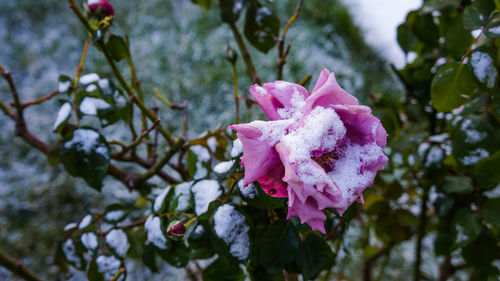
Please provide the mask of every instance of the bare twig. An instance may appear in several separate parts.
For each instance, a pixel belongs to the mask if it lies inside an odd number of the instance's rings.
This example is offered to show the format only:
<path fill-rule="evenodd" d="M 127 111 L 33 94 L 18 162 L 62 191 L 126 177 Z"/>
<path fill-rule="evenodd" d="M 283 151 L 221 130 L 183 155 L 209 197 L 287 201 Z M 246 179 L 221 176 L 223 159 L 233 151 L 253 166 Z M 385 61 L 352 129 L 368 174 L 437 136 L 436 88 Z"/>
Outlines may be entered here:
<path fill-rule="evenodd" d="M 1 265 L 13 273 L 17 275 L 25 280 L 32 281 L 43 281 L 43 279 L 27 268 L 19 261 L 18 261 L 4 252 L 0 250 L 0 265 Z"/>
<path fill-rule="evenodd" d="M 237 27 L 234 23 L 228 23 L 232 31 L 234 37 L 238 45 L 239 49 L 242 54 L 243 59 L 247 67 L 247 71 L 252 83 L 261 84 L 262 82 L 260 77 L 257 73 L 252 60 L 249 52 Z"/>
<path fill-rule="evenodd" d="M 118 153 L 117 157 L 119 157 L 123 155 L 133 148 L 140 144 L 143 139 L 154 129 L 156 128 L 160 121 L 160 119 L 157 119 L 151 126 L 150 128 L 149 128 L 145 131 L 136 139 L 130 144 L 129 145 L 124 147 L 123 150 Z"/>
<path fill-rule="evenodd" d="M 368 258 L 365 259 L 363 263 L 363 280 L 366 281 L 371 281 L 372 279 L 372 270 L 373 266 L 377 260 L 377 259 L 386 254 L 390 251 L 394 243 L 390 243 L 380 249 L 374 254 Z"/>
<path fill-rule="evenodd" d="M 299 0 L 297 7 L 294 13 L 287 22 L 281 33 L 280 37 L 277 40 L 278 55 L 277 62 L 277 80 L 281 80 L 282 78 L 283 71 L 283 67 L 286 62 L 286 58 L 290 50 L 291 46 L 289 43 L 286 49 L 284 49 L 285 37 L 288 30 L 292 24 L 296 19 L 299 15 L 303 2 L 303 0 Z"/>
<path fill-rule="evenodd" d="M 184 139 L 177 139 L 171 147 L 165 151 L 164 155 L 150 168 L 145 172 L 138 177 L 137 180 L 135 184 L 139 185 L 159 172 L 176 152 L 181 148 L 184 143 Z"/>
<path fill-rule="evenodd" d="M 22 107 L 25 108 L 29 106 L 39 104 L 48 100 L 57 95 L 60 92 L 57 90 L 55 90 L 42 97 L 29 101 L 24 102 L 22 103 Z"/>

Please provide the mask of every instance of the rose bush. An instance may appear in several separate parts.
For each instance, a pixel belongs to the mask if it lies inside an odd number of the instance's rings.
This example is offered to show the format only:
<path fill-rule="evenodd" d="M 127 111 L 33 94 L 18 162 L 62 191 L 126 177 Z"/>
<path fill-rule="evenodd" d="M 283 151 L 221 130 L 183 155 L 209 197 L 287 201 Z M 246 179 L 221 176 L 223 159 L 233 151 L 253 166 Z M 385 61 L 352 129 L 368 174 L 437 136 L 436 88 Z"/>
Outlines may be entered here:
<path fill-rule="evenodd" d="M 314 88 L 310 94 L 302 85 L 281 81 L 252 86 L 249 91 L 271 121 L 254 121 L 250 123 L 232 125 L 243 145 L 243 154 L 241 161 L 245 168 L 244 185 L 257 181 L 266 193 L 275 197 L 288 197 L 288 218 L 298 216 L 302 223 L 307 223 L 314 229 L 325 233 L 324 222 L 326 216 L 323 210 L 327 208 L 335 208 L 340 215 L 355 201 L 363 202 L 362 191 L 371 185 L 378 170 L 382 170 L 388 159 L 381 150 L 386 144 L 386 132 L 378 118 L 372 115 L 370 107 L 359 105 L 358 100 L 340 87 L 337 82 L 334 74 L 325 69 L 321 73 Z"/>

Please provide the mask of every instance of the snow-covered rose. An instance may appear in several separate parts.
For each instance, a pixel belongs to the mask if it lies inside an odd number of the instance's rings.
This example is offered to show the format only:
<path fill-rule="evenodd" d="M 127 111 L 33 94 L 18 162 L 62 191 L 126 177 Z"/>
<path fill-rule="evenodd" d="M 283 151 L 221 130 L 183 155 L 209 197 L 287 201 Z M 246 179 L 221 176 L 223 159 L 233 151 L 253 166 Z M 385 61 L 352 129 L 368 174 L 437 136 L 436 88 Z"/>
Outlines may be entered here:
<path fill-rule="evenodd" d="M 297 84 L 281 81 L 252 86 L 249 91 L 271 121 L 255 121 L 245 124 L 232 125 L 243 145 L 242 163 L 245 167 L 244 186 L 257 181 L 266 193 L 275 197 L 288 197 L 288 218 L 298 216 L 303 223 L 307 223 L 314 229 L 324 233 L 325 208 L 334 208 L 341 214 L 355 201 L 363 202 L 362 191 L 372 184 L 377 171 L 382 169 L 388 160 L 381 150 L 386 144 L 386 132 L 378 118 L 372 115 L 370 107 L 358 105 L 358 100 L 340 87 L 335 78 L 334 74 L 325 69 L 321 73 L 314 88 L 310 93 L 303 87 Z"/>

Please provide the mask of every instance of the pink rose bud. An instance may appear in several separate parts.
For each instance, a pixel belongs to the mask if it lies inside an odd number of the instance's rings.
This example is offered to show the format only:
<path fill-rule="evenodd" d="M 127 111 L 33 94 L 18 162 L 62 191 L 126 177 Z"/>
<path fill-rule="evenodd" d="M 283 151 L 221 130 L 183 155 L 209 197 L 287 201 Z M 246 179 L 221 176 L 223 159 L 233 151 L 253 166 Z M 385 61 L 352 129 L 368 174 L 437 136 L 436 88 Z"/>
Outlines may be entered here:
<path fill-rule="evenodd" d="M 184 224 L 180 221 L 176 221 L 178 220 L 170 222 L 167 228 L 167 235 L 171 236 L 182 237 L 182 235 L 184 235 L 186 229 L 185 228 Z"/>
<path fill-rule="evenodd" d="M 104 0 L 88 0 L 87 2 L 87 6 L 90 12 L 95 15 L 99 17 L 105 17 L 114 15 L 114 9 L 113 7 L 108 1 Z"/>
<path fill-rule="evenodd" d="M 300 85 L 283 81 L 277 81 L 260 86 L 254 84 L 250 89 L 250 93 L 271 121 L 258 121 L 230 126 L 237 134 L 243 146 L 243 155 L 240 162 L 245 166 L 244 186 L 256 181 L 269 196 L 288 198 L 288 218 L 296 216 L 300 218 L 301 222 L 309 224 L 312 229 L 325 233 L 324 222 L 326 218 L 324 210 L 332 207 L 341 215 L 354 201 L 363 202 L 362 191 L 373 183 L 376 173 L 384 167 L 388 160 L 381 149 L 386 145 L 387 134 L 379 119 L 372 115 L 370 108 L 359 104 L 357 99 L 340 87 L 335 78 L 334 74 L 325 69 L 321 73 L 313 90 L 310 92 Z"/>

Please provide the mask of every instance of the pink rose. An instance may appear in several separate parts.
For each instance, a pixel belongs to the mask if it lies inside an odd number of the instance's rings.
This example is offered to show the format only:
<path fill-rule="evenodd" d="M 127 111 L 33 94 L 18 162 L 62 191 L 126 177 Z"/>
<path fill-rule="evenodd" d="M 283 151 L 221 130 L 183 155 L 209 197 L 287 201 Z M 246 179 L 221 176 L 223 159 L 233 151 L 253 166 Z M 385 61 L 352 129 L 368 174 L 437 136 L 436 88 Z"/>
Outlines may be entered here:
<path fill-rule="evenodd" d="M 104 0 L 88 0 L 87 2 L 87 6 L 90 12 L 99 16 L 105 17 L 114 15 L 114 9 L 113 7 L 108 1 Z"/>
<path fill-rule="evenodd" d="M 355 201 L 363 202 L 362 191 L 372 184 L 377 171 L 382 169 L 388 160 L 381 150 L 386 144 L 386 132 L 378 119 L 372 115 L 370 107 L 359 105 L 357 99 L 341 88 L 336 81 L 334 74 L 325 69 L 321 73 L 312 92 L 297 84 L 281 81 L 252 86 L 249 91 L 271 121 L 255 121 L 245 124 L 232 125 L 243 145 L 242 164 L 245 168 L 244 185 L 257 181 L 266 193 L 275 197 L 288 197 L 288 218 L 298 216 L 303 223 L 307 223 L 314 229 L 324 233 L 325 208 L 335 208 L 341 215 Z"/>

